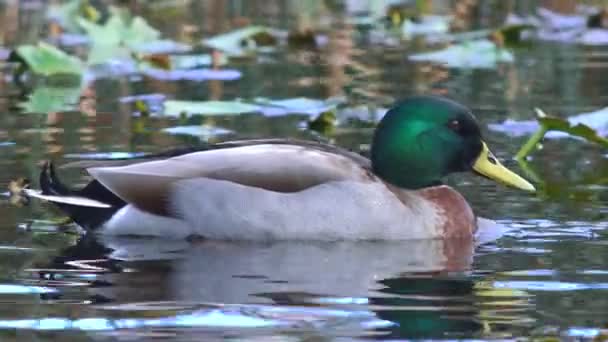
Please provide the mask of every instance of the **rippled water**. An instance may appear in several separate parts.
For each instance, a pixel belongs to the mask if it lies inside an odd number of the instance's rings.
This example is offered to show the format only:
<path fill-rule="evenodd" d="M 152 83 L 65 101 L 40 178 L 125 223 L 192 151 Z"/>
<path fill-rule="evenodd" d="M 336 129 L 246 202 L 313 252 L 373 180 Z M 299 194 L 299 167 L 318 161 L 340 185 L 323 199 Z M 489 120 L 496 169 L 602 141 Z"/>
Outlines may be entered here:
<path fill-rule="evenodd" d="M 96 239 L 58 228 L 59 212 L 36 201 L 21 209 L 7 202 L 0 209 L 0 336 L 4 339 L 48 341 L 60 338 L 74 340 L 210 340 L 226 338 L 263 341 L 434 338 L 507 338 L 527 336 L 593 337 L 608 325 L 608 268 L 607 239 L 606 153 L 593 146 L 572 140 L 548 141 L 527 166 L 546 183 L 538 197 L 511 190 L 470 175 L 457 175 L 448 180 L 464 194 L 480 215 L 498 220 L 509 229 L 499 240 L 477 247 L 458 241 L 426 241 L 391 243 L 318 243 L 310 242 L 244 243 L 165 241 L 150 239 Z M 515 51 L 517 63 L 492 70 L 458 70 L 407 62 L 406 54 L 426 48 L 413 42 L 398 48 L 371 43 L 344 29 L 337 33 L 338 51 L 288 51 L 228 65 L 242 72 L 242 79 L 230 81 L 159 81 L 148 78 L 120 78 L 96 81 L 89 90 L 95 95 L 80 99 L 86 114 L 70 112 L 41 115 L 21 113 L 13 106 L 20 101 L 21 91 L 8 81 L 0 82 L 1 125 L 0 143 L 1 184 L 21 175 L 35 180 L 42 160 L 55 159 L 59 164 L 87 153 L 155 151 L 191 143 L 193 139 L 166 135 L 158 129 L 176 125 L 176 119 L 150 119 L 149 130 L 134 132 L 131 103 L 119 99 L 139 94 L 159 94 L 178 99 L 289 98 L 303 96 L 322 98 L 345 93 L 348 106 L 372 105 L 380 108 L 399 98 L 416 93 L 444 93 L 470 106 L 484 127 L 510 119 L 531 119 L 533 106 L 564 116 L 598 109 L 607 103 L 606 83 L 601 75 L 608 71 L 607 49 L 546 43 Z M 215 119 L 215 123 L 236 133 L 224 138 L 260 136 L 312 136 L 299 128 L 304 116 L 267 117 L 250 115 Z M 509 166 L 522 171 L 510 158 L 526 139 L 485 132 L 493 149 Z M 370 130 L 348 130 L 335 136 L 336 143 L 353 148 L 369 142 Z M 64 179 L 75 185 L 86 181 L 77 170 L 64 170 Z M 347 66 L 355 63 L 366 66 L 353 71 Z M 189 23 L 195 14 L 183 13 Z M 172 26 L 157 19 L 157 25 Z"/>

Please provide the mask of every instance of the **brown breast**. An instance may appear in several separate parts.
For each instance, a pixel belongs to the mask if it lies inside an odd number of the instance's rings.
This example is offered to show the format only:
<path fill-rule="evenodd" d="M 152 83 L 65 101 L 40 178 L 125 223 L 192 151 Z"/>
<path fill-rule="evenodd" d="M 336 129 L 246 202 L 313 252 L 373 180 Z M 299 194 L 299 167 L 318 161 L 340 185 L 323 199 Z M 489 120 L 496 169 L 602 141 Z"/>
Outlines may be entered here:
<path fill-rule="evenodd" d="M 444 232 L 443 236 L 446 238 L 459 238 L 470 237 L 475 233 L 477 228 L 476 223 L 476 219 L 472 209 L 461 194 L 449 186 L 442 185 L 418 190 L 418 194 L 437 205 L 439 215 L 445 219 L 443 226 Z"/>

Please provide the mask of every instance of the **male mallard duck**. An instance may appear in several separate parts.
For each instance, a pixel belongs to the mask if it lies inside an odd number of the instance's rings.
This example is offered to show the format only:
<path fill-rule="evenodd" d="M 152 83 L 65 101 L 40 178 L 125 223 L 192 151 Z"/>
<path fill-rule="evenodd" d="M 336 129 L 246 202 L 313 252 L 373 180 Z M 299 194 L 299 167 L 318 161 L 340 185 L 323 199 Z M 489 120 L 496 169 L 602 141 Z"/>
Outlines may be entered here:
<path fill-rule="evenodd" d="M 101 223 L 100 231 L 107 234 L 148 235 L 178 238 L 197 236 L 213 239 L 267 240 L 272 239 L 361 240 L 393 240 L 462 237 L 471 237 L 476 229 L 476 219 L 468 203 L 457 191 L 440 183 L 441 178 L 453 172 L 472 171 L 489 178 L 523 190 L 535 191 L 532 185 L 500 164 L 483 141 L 476 121 L 469 109 L 448 99 L 429 96 L 418 96 L 399 102 L 383 117 L 376 130 L 371 146 L 371 160 L 335 146 L 313 142 L 271 139 L 229 142 L 216 144 L 205 150 L 154 160 L 119 166 L 89 168 L 88 172 L 96 179 L 80 192 L 71 192 L 45 171 L 41 176 L 41 187 L 50 198 L 59 198 L 63 195 L 76 195 L 104 202 L 112 206 L 110 218 Z M 59 204 L 71 214 L 76 213 L 71 205 Z"/>

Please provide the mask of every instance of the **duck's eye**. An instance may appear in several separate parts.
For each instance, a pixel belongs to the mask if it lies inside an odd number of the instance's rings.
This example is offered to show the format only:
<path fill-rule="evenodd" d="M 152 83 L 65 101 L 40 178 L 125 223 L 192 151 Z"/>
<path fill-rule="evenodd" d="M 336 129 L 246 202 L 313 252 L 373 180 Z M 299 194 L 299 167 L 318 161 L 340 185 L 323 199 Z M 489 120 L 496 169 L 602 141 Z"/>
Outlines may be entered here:
<path fill-rule="evenodd" d="M 448 121 L 447 127 L 451 130 L 459 134 L 461 131 L 461 124 L 459 120 L 455 119 Z"/>

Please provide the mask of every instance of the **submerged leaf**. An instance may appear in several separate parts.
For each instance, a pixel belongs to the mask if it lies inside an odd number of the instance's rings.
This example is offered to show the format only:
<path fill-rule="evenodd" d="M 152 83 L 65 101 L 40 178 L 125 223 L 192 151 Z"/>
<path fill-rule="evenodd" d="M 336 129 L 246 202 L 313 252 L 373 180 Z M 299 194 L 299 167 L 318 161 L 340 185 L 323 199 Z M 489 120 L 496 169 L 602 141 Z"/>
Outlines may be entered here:
<path fill-rule="evenodd" d="M 191 101 L 169 100 L 164 102 L 164 115 L 179 116 L 183 113 L 190 114 L 213 115 L 234 115 L 238 114 L 259 112 L 261 108 L 260 106 L 234 101 Z"/>
<path fill-rule="evenodd" d="M 28 95 L 27 101 L 19 103 L 19 107 L 23 110 L 24 113 L 36 113 L 45 114 L 51 112 L 68 111 L 76 109 L 78 105 L 82 88 L 79 86 L 65 87 L 41 86 L 34 89 L 32 93 Z"/>
<path fill-rule="evenodd" d="M 80 75 L 83 71 L 83 63 L 77 57 L 71 56 L 52 45 L 40 41 L 37 45 L 27 45 L 21 46 L 16 49 L 16 53 L 23 61 L 31 71 L 37 74 L 47 76 L 61 74 L 73 74 Z"/>

